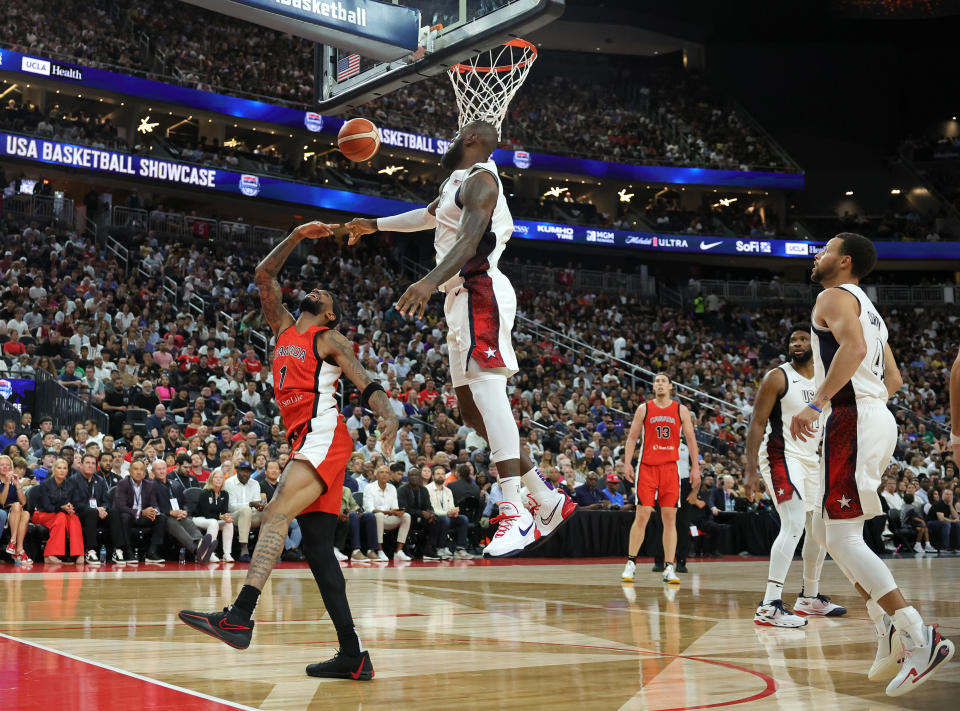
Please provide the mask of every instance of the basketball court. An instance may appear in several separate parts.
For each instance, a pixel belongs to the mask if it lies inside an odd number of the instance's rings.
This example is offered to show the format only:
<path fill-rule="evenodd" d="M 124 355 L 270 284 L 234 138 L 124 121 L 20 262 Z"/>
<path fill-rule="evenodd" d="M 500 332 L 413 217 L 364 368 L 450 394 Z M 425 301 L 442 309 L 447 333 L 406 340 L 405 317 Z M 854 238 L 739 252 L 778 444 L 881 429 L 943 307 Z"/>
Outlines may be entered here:
<path fill-rule="evenodd" d="M 866 680 L 875 649 L 874 633 L 862 603 L 832 563 L 826 564 L 822 589 L 851 610 L 845 618 L 814 618 L 800 630 L 757 627 L 751 620 L 766 578 L 766 561 L 737 559 L 692 563 L 680 586 L 663 585 L 646 560 L 632 585 L 619 582 L 622 560 L 610 559 L 481 561 L 380 566 L 344 564 L 350 601 L 362 642 L 371 652 L 377 674 L 371 682 L 321 680 L 305 676 L 305 665 L 331 656 L 337 639 L 307 566 L 284 564 L 270 577 L 257 610 L 253 645 L 242 653 L 194 632 L 175 619 L 179 608 L 215 609 L 234 596 L 242 581 L 246 565 L 178 565 L 74 570 L 74 566 L 5 569 L 0 575 L 3 602 L 0 620 L 0 695 L 5 709 L 24 711 L 70 703 L 76 709 L 138 708 L 217 711 L 234 707 L 287 711 L 328 708 L 469 709 L 568 708 L 572 709 L 825 708 L 836 709 L 953 708 L 960 693 L 960 665 L 955 661 L 915 693 L 893 700 L 884 695 L 884 685 Z M 887 561 L 924 617 L 939 621 L 946 636 L 960 631 L 960 560 L 921 558 Z M 797 565 L 788 583 L 790 603 L 800 576 Z"/>

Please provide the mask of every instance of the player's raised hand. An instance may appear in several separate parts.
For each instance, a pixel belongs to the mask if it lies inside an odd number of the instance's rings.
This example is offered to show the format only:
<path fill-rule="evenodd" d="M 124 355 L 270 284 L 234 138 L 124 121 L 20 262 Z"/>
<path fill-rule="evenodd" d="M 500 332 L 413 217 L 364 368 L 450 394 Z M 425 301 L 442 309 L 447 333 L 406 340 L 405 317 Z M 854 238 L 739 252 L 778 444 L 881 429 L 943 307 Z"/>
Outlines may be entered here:
<path fill-rule="evenodd" d="M 402 315 L 408 316 L 412 315 L 419 320 L 423 317 L 427 304 L 433 292 L 434 288 L 433 284 L 423 279 L 411 285 L 404 293 L 396 303 L 396 309 Z"/>
<path fill-rule="evenodd" d="M 395 440 L 399 426 L 398 418 L 394 415 L 378 418 L 378 428 L 380 432 L 379 440 L 381 452 L 388 461 L 392 459 L 394 450 Z"/>
<path fill-rule="evenodd" d="M 371 234 L 377 231 L 377 228 L 375 220 L 364 218 L 354 218 L 344 226 L 349 232 L 348 247 L 357 243 L 362 235 Z"/>
<path fill-rule="evenodd" d="M 333 236 L 335 228 L 342 227 L 338 224 L 329 224 L 318 221 L 312 221 L 307 223 L 303 224 L 296 228 L 296 232 L 302 237 L 306 239 L 318 239 Z"/>

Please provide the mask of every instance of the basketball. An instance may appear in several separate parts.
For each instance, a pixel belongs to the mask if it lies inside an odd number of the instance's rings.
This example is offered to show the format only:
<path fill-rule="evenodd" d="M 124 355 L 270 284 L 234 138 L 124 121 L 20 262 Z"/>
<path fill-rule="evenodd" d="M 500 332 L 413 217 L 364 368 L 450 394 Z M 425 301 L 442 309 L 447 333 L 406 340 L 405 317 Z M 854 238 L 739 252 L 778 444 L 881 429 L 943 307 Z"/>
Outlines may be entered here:
<path fill-rule="evenodd" d="M 370 159 L 378 152 L 380 145 L 380 135 L 376 126 L 368 120 L 363 118 L 354 118 L 345 122 L 338 134 L 338 145 L 339 149 L 345 157 L 354 162 L 362 162 Z"/>

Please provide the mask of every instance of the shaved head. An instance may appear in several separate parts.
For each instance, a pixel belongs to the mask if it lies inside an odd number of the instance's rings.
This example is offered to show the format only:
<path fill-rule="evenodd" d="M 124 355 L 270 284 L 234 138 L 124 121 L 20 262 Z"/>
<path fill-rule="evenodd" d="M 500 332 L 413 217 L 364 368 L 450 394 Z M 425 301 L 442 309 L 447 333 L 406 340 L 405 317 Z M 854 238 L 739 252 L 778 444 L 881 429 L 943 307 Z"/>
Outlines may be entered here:
<path fill-rule="evenodd" d="M 441 159 L 441 166 L 449 170 L 454 170 L 467 167 L 477 162 L 486 162 L 497 147 L 499 140 L 499 133 L 493 125 L 485 121 L 475 120 L 468 123 L 461 128 Z"/>
<path fill-rule="evenodd" d="M 469 123 L 463 128 L 462 133 L 466 140 L 470 140 L 471 135 L 475 136 L 475 140 L 490 154 L 496 149 L 499 142 L 499 134 L 496 128 L 491 124 L 485 121 L 480 120 L 476 120 Z"/>

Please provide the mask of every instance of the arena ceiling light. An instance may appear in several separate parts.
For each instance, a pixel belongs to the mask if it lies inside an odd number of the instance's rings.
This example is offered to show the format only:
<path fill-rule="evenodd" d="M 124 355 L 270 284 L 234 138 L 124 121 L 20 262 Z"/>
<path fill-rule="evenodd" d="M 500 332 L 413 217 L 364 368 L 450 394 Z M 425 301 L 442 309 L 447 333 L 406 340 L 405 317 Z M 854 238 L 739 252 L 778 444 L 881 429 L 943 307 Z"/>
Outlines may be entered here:
<path fill-rule="evenodd" d="M 383 168 L 378 171 L 379 174 L 384 174 L 390 176 L 394 175 L 396 173 L 403 172 L 407 171 L 405 167 L 396 165 L 391 165 Z"/>
<path fill-rule="evenodd" d="M 620 189 L 618 192 L 620 202 L 629 203 L 635 195 L 634 193 L 627 193 L 625 189 Z"/>
<path fill-rule="evenodd" d="M 846 195 L 844 196 L 850 197 L 854 195 L 854 191 L 850 190 L 849 190 L 844 193 Z"/>
<path fill-rule="evenodd" d="M 222 145 L 228 148 L 235 148 L 242 144 L 235 138 L 231 138 L 224 141 Z"/>
<path fill-rule="evenodd" d="M 159 126 L 159 122 L 150 122 L 150 115 L 148 115 L 141 119 L 137 131 L 143 134 L 152 133 L 157 126 Z"/>
<path fill-rule="evenodd" d="M 900 195 L 902 191 L 898 188 L 894 188 L 890 190 L 890 194 L 893 195 Z"/>
<path fill-rule="evenodd" d="M 559 198 L 563 194 L 569 192 L 568 188 L 560 186 L 554 186 L 547 190 L 543 195 L 544 198 L 550 197 Z"/>

